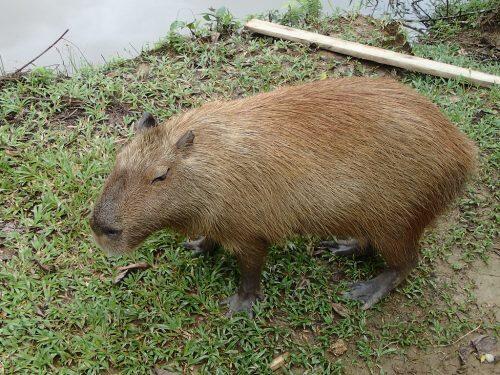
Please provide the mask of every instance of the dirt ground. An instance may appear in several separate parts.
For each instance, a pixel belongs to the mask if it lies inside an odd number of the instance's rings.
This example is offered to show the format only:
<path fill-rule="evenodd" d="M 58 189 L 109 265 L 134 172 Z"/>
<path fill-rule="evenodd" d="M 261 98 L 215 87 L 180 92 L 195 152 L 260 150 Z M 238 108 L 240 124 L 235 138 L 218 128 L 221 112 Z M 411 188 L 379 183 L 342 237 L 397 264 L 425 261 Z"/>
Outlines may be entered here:
<path fill-rule="evenodd" d="M 377 373 L 410 375 L 437 374 L 456 374 L 481 375 L 500 374 L 500 364 L 498 360 L 500 353 L 500 346 L 497 342 L 492 352 L 496 358 L 496 363 L 481 363 L 478 354 L 473 350 L 471 341 L 485 334 L 493 335 L 490 329 L 481 325 L 466 333 L 450 345 L 430 347 L 424 350 L 414 347 L 410 348 L 405 355 L 393 355 L 384 357 L 379 365 L 374 368 L 367 365 L 360 364 L 345 368 L 348 375 Z M 472 307 L 485 314 L 494 315 L 487 317 L 497 325 L 500 321 L 500 247 L 496 242 L 494 254 L 489 260 L 488 264 L 478 260 L 466 271 L 465 275 L 451 271 L 449 262 L 441 261 L 437 264 L 435 271 L 439 278 L 448 281 L 451 277 L 457 281 L 471 281 L 475 284 L 474 293 L 477 299 L 477 305 Z M 402 314 L 401 306 L 396 303 L 389 307 L 383 315 Z M 461 349 L 466 353 L 463 357 L 465 361 L 461 361 L 459 353 Z M 458 290 L 455 298 L 462 298 L 462 292 Z M 471 348 L 467 352 L 466 348 Z M 454 261 L 453 257 L 450 261 Z"/>
<path fill-rule="evenodd" d="M 460 54 L 467 55 L 483 61 L 492 61 L 500 59 L 500 6 L 498 8 L 490 12 L 485 13 L 479 17 L 476 27 L 468 28 L 465 27 L 459 30 L 456 34 L 445 39 L 449 41 L 457 42 L 461 47 Z M 436 39 L 431 30 L 430 37 L 431 42 Z M 437 36 L 437 39 L 442 39 L 442 36 Z"/>

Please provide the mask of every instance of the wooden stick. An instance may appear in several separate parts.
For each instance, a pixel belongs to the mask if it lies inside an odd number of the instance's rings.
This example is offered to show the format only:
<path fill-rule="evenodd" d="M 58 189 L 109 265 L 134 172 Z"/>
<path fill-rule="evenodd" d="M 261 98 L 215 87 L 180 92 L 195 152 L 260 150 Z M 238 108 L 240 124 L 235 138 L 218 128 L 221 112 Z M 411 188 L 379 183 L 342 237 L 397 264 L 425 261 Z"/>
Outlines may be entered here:
<path fill-rule="evenodd" d="M 69 29 L 66 29 L 62 35 L 54 42 L 42 52 L 34 58 L 20 68 L 18 69 L 13 73 L 14 75 L 19 73 L 25 68 L 31 64 L 44 54 L 53 47 L 68 33 Z"/>
<path fill-rule="evenodd" d="M 274 37 L 281 38 L 306 44 L 314 44 L 321 48 L 335 52 L 355 57 L 422 73 L 448 78 L 462 78 L 482 86 L 489 86 L 493 84 L 500 84 L 500 77 L 498 76 L 418 57 L 404 54 L 380 48 L 365 45 L 294 28 L 256 19 L 252 19 L 246 23 L 245 27 L 254 32 Z"/>

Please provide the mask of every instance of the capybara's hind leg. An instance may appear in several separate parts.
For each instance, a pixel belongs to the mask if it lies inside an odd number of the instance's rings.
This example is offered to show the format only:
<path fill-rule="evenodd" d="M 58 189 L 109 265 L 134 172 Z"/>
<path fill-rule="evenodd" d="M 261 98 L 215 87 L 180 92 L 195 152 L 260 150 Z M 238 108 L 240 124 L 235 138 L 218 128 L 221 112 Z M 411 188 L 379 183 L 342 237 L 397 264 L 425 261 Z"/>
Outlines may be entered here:
<path fill-rule="evenodd" d="M 373 279 L 367 281 L 354 283 L 349 286 L 349 290 L 343 296 L 359 301 L 363 304 L 362 309 L 365 310 L 370 308 L 399 285 L 406 277 L 416 265 L 418 256 L 417 241 L 408 241 L 405 245 L 400 242 L 394 243 L 387 242 L 381 246 L 379 252 L 386 262 L 389 268 Z"/>
<path fill-rule="evenodd" d="M 375 254 L 375 252 L 371 246 L 369 245 L 367 241 L 361 241 L 354 239 L 348 240 L 326 241 L 319 242 L 318 248 L 323 249 L 327 249 L 334 255 L 345 257 L 354 258 L 358 258 L 362 257 L 371 256 Z"/>
<path fill-rule="evenodd" d="M 192 253 L 196 255 L 207 254 L 212 254 L 218 246 L 215 241 L 207 237 L 201 237 L 191 241 L 187 241 L 183 243 L 184 248 L 192 251 Z"/>
<path fill-rule="evenodd" d="M 363 303 L 362 309 L 365 310 L 370 308 L 393 290 L 398 285 L 403 281 L 407 274 L 397 270 L 386 270 L 376 277 L 370 280 L 363 282 L 357 282 L 350 285 L 349 291 L 344 293 L 345 297 L 356 300 Z"/>

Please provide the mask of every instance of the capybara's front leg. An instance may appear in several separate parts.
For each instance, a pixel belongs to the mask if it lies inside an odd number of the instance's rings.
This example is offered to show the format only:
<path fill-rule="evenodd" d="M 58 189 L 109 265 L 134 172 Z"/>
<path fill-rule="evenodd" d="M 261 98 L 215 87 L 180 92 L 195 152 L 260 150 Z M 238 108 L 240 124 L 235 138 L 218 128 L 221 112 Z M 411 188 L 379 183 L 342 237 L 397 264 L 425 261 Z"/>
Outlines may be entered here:
<path fill-rule="evenodd" d="M 246 248 L 244 251 L 236 250 L 236 255 L 240 271 L 240 283 L 238 292 L 224 301 L 228 305 L 229 309 L 226 315 L 231 316 L 238 312 L 244 311 L 252 318 L 253 314 L 252 308 L 256 300 L 262 298 L 260 285 L 262 269 L 264 265 L 267 252 L 267 244 L 263 243 L 258 243 Z"/>

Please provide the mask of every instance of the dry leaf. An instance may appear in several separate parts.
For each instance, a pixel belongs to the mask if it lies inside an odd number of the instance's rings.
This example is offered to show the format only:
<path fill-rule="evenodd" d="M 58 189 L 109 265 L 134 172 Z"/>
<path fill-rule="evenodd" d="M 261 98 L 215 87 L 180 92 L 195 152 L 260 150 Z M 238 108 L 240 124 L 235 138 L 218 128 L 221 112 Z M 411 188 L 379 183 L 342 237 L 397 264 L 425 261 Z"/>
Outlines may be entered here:
<path fill-rule="evenodd" d="M 114 284 L 117 284 L 123 280 L 128 273 L 128 270 L 126 270 L 121 272 L 115 277 L 115 279 L 113 281 Z"/>
<path fill-rule="evenodd" d="M 465 346 L 460 348 L 458 352 L 461 364 L 464 365 L 465 365 L 468 357 L 472 352 L 473 350 L 471 346 L 469 345 L 470 346 Z"/>
<path fill-rule="evenodd" d="M 213 32 L 211 35 L 211 41 L 212 43 L 216 43 L 219 39 L 221 34 L 218 32 Z"/>
<path fill-rule="evenodd" d="M 487 354 L 482 354 L 480 357 L 480 362 L 482 363 L 484 362 L 491 363 L 495 362 L 495 356 L 489 353 L 485 353 Z"/>
<path fill-rule="evenodd" d="M 16 156 L 20 153 L 18 151 L 9 149 L 5 149 L 4 152 L 9 156 Z"/>
<path fill-rule="evenodd" d="M 144 262 L 139 262 L 141 263 L 136 263 L 125 266 L 119 267 L 116 269 L 121 272 L 115 277 L 114 282 L 112 283 L 117 284 L 121 282 L 129 272 L 134 271 L 132 270 L 146 269 L 150 267 L 150 265 Z"/>
<path fill-rule="evenodd" d="M 335 312 L 336 313 L 340 316 L 344 318 L 345 318 L 349 316 L 349 310 L 345 307 L 339 303 L 331 303 L 332 307 Z"/>
<path fill-rule="evenodd" d="M 136 71 L 136 74 L 137 78 L 142 79 L 146 78 L 149 74 L 151 68 L 150 68 L 149 64 L 145 63 L 140 63 Z"/>
<path fill-rule="evenodd" d="M 55 271 L 57 269 L 52 265 L 46 265 L 41 263 L 38 259 L 33 259 L 34 263 L 38 265 L 41 270 L 47 273 L 51 273 Z"/>
<path fill-rule="evenodd" d="M 486 353 L 490 352 L 495 348 L 497 340 L 494 337 L 486 335 L 480 335 L 471 341 L 471 343 L 478 353 L 479 354 Z"/>
<path fill-rule="evenodd" d="M 154 367 L 153 372 L 154 375 L 178 375 L 181 373 L 179 372 L 174 372 L 169 370 L 158 368 L 160 367 Z"/>
<path fill-rule="evenodd" d="M 340 356 L 342 355 L 347 351 L 347 347 L 344 341 L 345 340 L 339 339 L 333 343 L 330 347 L 329 351 L 334 355 L 336 356 Z"/>
<path fill-rule="evenodd" d="M 125 266 L 117 267 L 117 270 L 120 271 L 132 270 L 139 269 L 145 269 L 150 268 L 150 265 L 148 263 L 142 262 L 138 262 L 140 263 L 136 263 Z"/>
<path fill-rule="evenodd" d="M 289 354 L 290 353 L 286 352 L 281 355 L 275 358 L 274 358 L 269 367 L 270 367 L 271 370 L 274 371 L 278 369 L 284 365 L 286 360 L 289 356 Z"/>
<path fill-rule="evenodd" d="M 44 311 L 38 306 L 36 308 L 36 314 L 41 317 L 45 317 L 46 315 Z"/>
<path fill-rule="evenodd" d="M 4 247 L 0 247 L 0 261 L 5 260 L 10 260 L 16 253 L 14 250 L 8 249 Z"/>
<path fill-rule="evenodd" d="M 4 225 L 4 227 L 0 230 L 5 233 L 16 232 L 20 232 L 19 228 L 17 228 L 16 224 L 13 222 L 9 222 Z"/>

